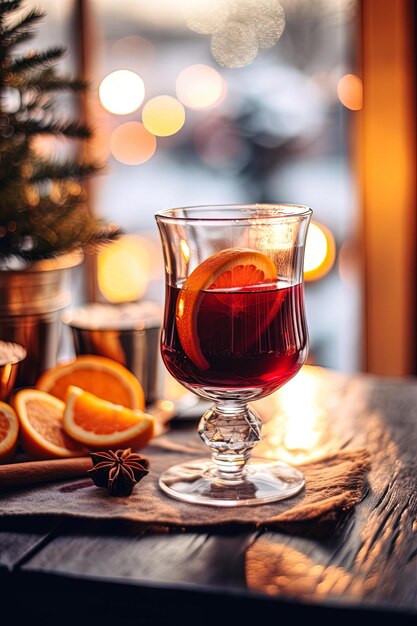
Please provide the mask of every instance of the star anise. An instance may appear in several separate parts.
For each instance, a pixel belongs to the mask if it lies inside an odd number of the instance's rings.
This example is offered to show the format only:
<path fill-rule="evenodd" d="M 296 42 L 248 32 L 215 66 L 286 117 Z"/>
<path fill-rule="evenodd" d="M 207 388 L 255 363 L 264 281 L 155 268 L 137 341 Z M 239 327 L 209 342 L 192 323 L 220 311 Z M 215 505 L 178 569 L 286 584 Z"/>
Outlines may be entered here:
<path fill-rule="evenodd" d="M 106 487 L 111 496 L 129 496 L 132 492 L 134 487 L 142 478 L 148 474 L 148 460 L 136 453 L 132 453 L 130 448 L 123 450 L 90 453 L 94 467 L 88 471 L 95 485 L 101 487 Z"/>

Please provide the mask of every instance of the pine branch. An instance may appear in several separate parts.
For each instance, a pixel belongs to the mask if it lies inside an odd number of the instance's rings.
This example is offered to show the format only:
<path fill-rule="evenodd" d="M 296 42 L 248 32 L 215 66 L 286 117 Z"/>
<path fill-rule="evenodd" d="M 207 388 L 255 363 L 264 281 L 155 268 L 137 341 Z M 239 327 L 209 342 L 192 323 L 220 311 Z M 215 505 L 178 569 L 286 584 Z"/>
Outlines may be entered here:
<path fill-rule="evenodd" d="M 6 78 L 8 86 L 17 88 L 21 90 L 33 89 L 39 92 L 62 91 L 66 90 L 75 91 L 80 91 L 85 90 L 88 86 L 88 82 L 65 74 L 58 75 L 53 67 L 49 68 L 45 68 L 37 72 L 25 73 L 22 75 L 8 74 Z"/>
<path fill-rule="evenodd" d="M 34 37 L 36 33 L 30 32 L 22 32 L 24 33 L 17 34 L 7 42 L 10 49 L 12 47 L 24 42 L 28 41 Z"/>
<path fill-rule="evenodd" d="M 85 249 L 90 247 L 94 248 L 98 246 L 107 244 L 117 239 L 121 233 L 120 229 L 114 225 L 106 225 L 102 221 L 90 216 L 84 205 L 77 205 L 67 218 L 58 219 L 51 225 L 31 223 L 26 230 L 21 228 L 21 224 L 17 223 L 15 232 L 7 232 L 5 236 L 0 239 L 0 259 L 6 259 L 12 255 L 17 256 L 25 260 L 32 261 L 59 256 L 81 248 Z"/>
<path fill-rule="evenodd" d="M 20 133 L 25 134 L 28 136 L 33 136 L 37 134 L 43 134 L 62 135 L 74 138 L 86 139 L 91 137 L 91 131 L 88 126 L 80 122 L 74 122 L 70 121 L 64 122 L 43 122 L 32 119 L 22 121 L 17 120 L 14 124 L 15 133 Z"/>
<path fill-rule="evenodd" d="M 16 10 L 20 7 L 21 3 L 21 0 L 3 0 L 0 4 L 0 17 Z"/>
<path fill-rule="evenodd" d="M 13 60 L 7 68 L 7 72 L 10 74 L 21 75 L 26 73 L 49 65 L 62 58 L 66 52 L 66 48 L 61 46 L 56 46 L 48 49 L 47 51 L 27 56 L 22 56 Z"/>
<path fill-rule="evenodd" d="M 2 35 L 3 45 L 11 47 L 29 39 L 34 35 L 34 30 L 40 21 L 45 17 L 46 14 L 36 9 L 33 9 L 22 18 L 17 23 L 10 27 L 5 29 Z"/>
<path fill-rule="evenodd" d="M 79 163 L 72 160 L 68 160 L 64 162 L 50 161 L 43 161 L 35 165 L 33 171 L 28 180 L 29 183 L 33 184 L 40 183 L 53 179 L 58 180 L 83 179 L 97 172 L 100 168 L 100 166 L 90 163 Z"/>
<path fill-rule="evenodd" d="M 83 141 L 91 136 L 90 127 L 81 121 L 62 120 L 62 113 L 57 112 L 58 92 L 68 91 L 72 93 L 84 90 L 88 85 L 83 81 L 59 72 L 54 64 L 63 57 L 66 50 L 60 45 L 32 54 L 13 55 L 13 49 L 17 44 L 30 39 L 36 26 L 44 16 L 43 12 L 37 9 L 17 15 L 13 23 L 8 16 L 25 4 L 20 0 L 0 0 L 0 86 L 14 87 L 20 95 L 20 107 L 13 113 L 1 110 L 1 105 L 6 106 L 7 100 L 0 91 L 0 261 L 14 256 L 30 261 L 62 255 L 77 249 L 104 244 L 117 238 L 120 232 L 117 226 L 112 226 L 91 214 L 85 202 L 86 194 L 81 181 L 96 172 L 102 167 L 94 162 L 84 162 L 70 157 L 60 160 L 38 156 L 32 148 L 34 138 L 45 134 Z"/>
<path fill-rule="evenodd" d="M 21 168 L 16 166 L 16 164 L 23 163 L 27 161 L 29 154 L 29 146 L 27 142 L 10 142 L 7 144 L 2 143 L 0 147 L 0 202 L 1 202 L 5 188 L 9 186 L 14 185 L 14 181 L 22 177 Z"/>
<path fill-rule="evenodd" d="M 28 88 L 35 88 L 42 92 L 71 90 L 72 91 L 84 91 L 88 86 L 88 82 L 68 76 L 54 76 L 50 71 L 46 71 L 25 81 L 25 86 Z"/>

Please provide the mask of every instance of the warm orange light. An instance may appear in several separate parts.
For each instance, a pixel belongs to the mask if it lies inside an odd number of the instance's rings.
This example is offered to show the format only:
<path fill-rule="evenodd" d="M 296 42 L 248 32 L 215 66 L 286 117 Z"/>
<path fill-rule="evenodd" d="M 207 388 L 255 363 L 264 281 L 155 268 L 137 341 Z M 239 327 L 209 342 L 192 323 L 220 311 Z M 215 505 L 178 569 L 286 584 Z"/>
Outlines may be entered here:
<path fill-rule="evenodd" d="M 287 418 L 287 427 L 284 438 L 285 446 L 288 450 L 299 450 L 312 451 L 319 444 L 322 434 L 320 426 L 323 410 L 318 400 L 318 382 L 320 378 L 319 372 L 312 368 L 306 367 L 299 371 L 297 376 L 280 390 L 280 400 L 283 411 Z"/>
<path fill-rule="evenodd" d="M 182 255 L 184 259 L 185 263 L 188 263 L 190 258 L 190 249 L 188 244 L 186 240 L 182 239 L 180 241 L 180 247 Z"/>
<path fill-rule="evenodd" d="M 144 163 L 150 159 L 155 153 L 157 145 L 157 141 L 154 135 L 144 128 L 143 124 L 136 122 L 128 122 L 117 127 L 112 133 L 110 142 L 112 155 L 119 161 L 124 164 L 131 165 L 136 165 Z"/>
<path fill-rule="evenodd" d="M 363 104 L 363 86 L 361 78 L 353 74 L 347 74 L 340 79 L 337 86 L 337 92 L 340 102 L 347 108 L 354 111 L 362 110 Z"/>
<path fill-rule="evenodd" d="M 176 81 L 176 91 L 178 99 L 186 106 L 193 109 L 206 109 L 214 106 L 218 104 L 225 98 L 227 87 L 225 82 L 217 70 L 209 66 L 201 64 L 196 64 L 185 68 L 179 74 Z"/>
<path fill-rule="evenodd" d="M 138 74 L 129 70 L 117 70 L 106 76 L 101 83 L 99 89 L 99 96 L 101 103 L 105 109 L 112 113 L 120 115 L 128 114 L 138 109 L 142 103 L 145 95 L 145 89 L 144 82 Z"/>
<path fill-rule="evenodd" d="M 99 289 L 103 296 L 110 302 L 114 303 L 135 301 L 144 294 L 148 286 L 151 261 L 151 257 L 146 239 L 138 235 L 124 235 L 116 242 L 102 248 L 97 258 L 97 276 Z"/>
<path fill-rule="evenodd" d="M 316 222 L 311 222 L 309 229 L 306 244 L 304 266 L 304 277 L 306 281 L 314 281 L 323 278 L 332 268 L 335 260 L 336 250 L 335 241 L 333 236 L 329 229 L 322 225 Z"/>
<path fill-rule="evenodd" d="M 151 99 L 145 105 L 143 109 L 142 116 L 143 124 L 147 130 L 157 136 L 168 136 L 173 135 L 179 131 L 183 126 L 185 122 L 185 111 L 183 105 L 175 98 L 171 96 L 163 95 Z"/>
<path fill-rule="evenodd" d="M 263 431 L 263 440 L 259 445 L 259 453 L 270 458 L 282 458 L 283 460 L 303 462 L 321 455 L 329 440 L 328 433 L 328 424 L 325 419 L 323 408 L 322 374 L 319 368 L 305 365 L 294 378 L 281 388 L 278 394 L 274 394 L 268 397 L 268 402 L 261 400 L 256 403 L 263 413 L 265 420 Z"/>

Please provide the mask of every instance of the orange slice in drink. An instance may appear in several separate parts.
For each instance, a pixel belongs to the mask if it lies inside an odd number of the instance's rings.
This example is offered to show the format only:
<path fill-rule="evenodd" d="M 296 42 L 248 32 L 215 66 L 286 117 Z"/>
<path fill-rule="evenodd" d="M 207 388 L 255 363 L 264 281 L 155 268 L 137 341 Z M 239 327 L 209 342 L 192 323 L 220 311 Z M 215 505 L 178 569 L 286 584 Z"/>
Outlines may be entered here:
<path fill-rule="evenodd" d="M 67 390 L 63 424 L 66 433 L 79 442 L 93 450 L 106 449 L 115 449 L 123 447 L 130 447 L 137 450 L 145 446 L 154 435 L 155 421 L 154 417 L 140 410 L 133 410 L 121 405 L 117 405 L 98 397 L 75 386 L 70 386 Z"/>
<path fill-rule="evenodd" d="M 96 355 L 82 355 L 69 362 L 59 364 L 43 373 L 37 382 L 36 387 L 53 395 L 62 400 L 66 397 L 67 388 L 71 385 L 77 386 L 105 400 L 131 408 L 143 410 L 145 406 L 144 391 L 138 379 L 123 365 L 109 358 Z"/>
<path fill-rule="evenodd" d="M 176 321 L 179 338 L 185 353 L 198 369 L 205 370 L 209 368 L 209 364 L 201 349 L 200 340 L 197 323 L 199 312 L 206 291 L 217 291 L 219 304 L 219 312 L 223 307 L 223 314 L 228 315 L 227 307 L 230 291 L 241 292 L 257 289 L 277 289 L 277 270 L 272 260 L 267 256 L 257 251 L 243 248 L 231 248 L 222 251 L 211 256 L 200 264 L 190 275 L 181 288 L 177 301 L 176 312 Z"/>
<path fill-rule="evenodd" d="M 3 402 L 0 402 L 0 463 L 6 463 L 12 460 L 17 448 L 19 429 L 19 421 L 15 412 L 11 406 Z"/>
<path fill-rule="evenodd" d="M 20 439 L 22 447 L 27 454 L 36 459 L 68 458 L 87 454 L 87 450 L 67 435 L 63 428 L 63 416 L 65 405 L 61 400 L 43 391 L 35 389 L 22 389 L 15 394 L 13 402 L 20 424 Z"/>

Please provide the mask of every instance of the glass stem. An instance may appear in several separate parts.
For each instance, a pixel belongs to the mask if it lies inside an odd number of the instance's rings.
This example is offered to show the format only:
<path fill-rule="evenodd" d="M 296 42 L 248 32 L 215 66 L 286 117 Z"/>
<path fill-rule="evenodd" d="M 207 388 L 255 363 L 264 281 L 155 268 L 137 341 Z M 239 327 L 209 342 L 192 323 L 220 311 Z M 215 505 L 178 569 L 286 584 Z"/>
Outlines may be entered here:
<path fill-rule="evenodd" d="M 218 478 L 222 480 L 235 482 L 244 479 L 245 466 L 250 456 L 252 448 L 261 440 L 261 420 L 257 413 L 244 401 L 232 400 L 220 400 L 215 402 L 214 406 L 205 413 L 200 422 L 198 432 L 205 444 L 210 448 L 212 457 Z"/>

